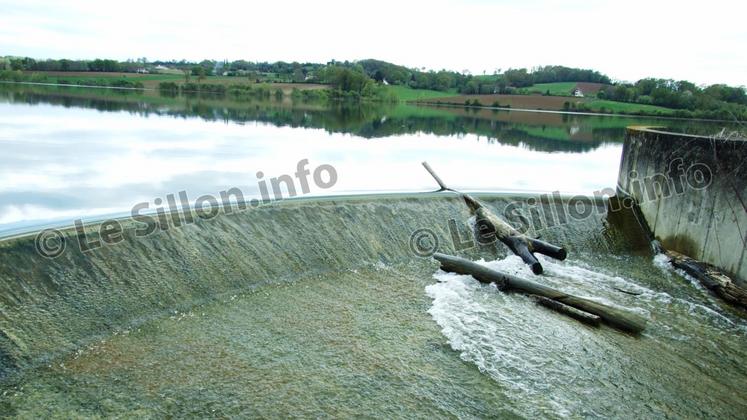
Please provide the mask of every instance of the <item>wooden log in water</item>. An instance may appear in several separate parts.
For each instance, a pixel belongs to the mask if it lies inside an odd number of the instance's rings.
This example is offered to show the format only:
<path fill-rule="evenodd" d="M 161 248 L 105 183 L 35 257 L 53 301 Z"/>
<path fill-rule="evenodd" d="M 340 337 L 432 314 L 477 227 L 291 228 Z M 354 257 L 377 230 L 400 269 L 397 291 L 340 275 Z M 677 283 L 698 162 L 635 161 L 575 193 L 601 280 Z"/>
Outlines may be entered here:
<path fill-rule="evenodd" d="M 501 241 L 516 255 L 522 258 L 525 263 L 530 266 L 534 274 L 542 274 L 543 268 L 533 253 L 537 252 L 559 260 L 564 260 L 567 256 L 567 251 L 563 248 L 522 234 L 475 199 L 467 194 L 448 188 L 427 162 L 422 162 L 423 165 L 440 186 L 439 191 L 450 191 L 457 192 L 463 199 L 476 219 L 476 223 L 478 230 L 479 242 L 483 243 L 492 242 L 496 239 Z"/>
<path fill-rule="evenodd" d="M 583 323 L 594 326 L 599 326 L 601 319 L 599 316 L 580 310 L 555 300 L 541 296 L 535 295 L 532 296 L 536 303 L 540 305 L 575 319 Z"/>
<path fill-rule="evenodd" d="M 508 274 L 496 271 L 463 258 L 439 253 L 435 253 L 433 257 L 440 262 L 441 267 L 444 271 L 470 275 L 479 281 L 485 283 L 495 283 L 500 290 L 512 291 L 519 291 L 551 299 L 592 314 L 599 316 L 605 323 L 622 330 L 633 333 L 639 333 L 645 329 L 646 320 L 641 316 L 587 299 L 568 294 L 546 286 Z"/>
<path fill-rule="evenodd" d="M 497 216 L 484 206 L 468 195 L 462 193 L 462 196 L 476 218 L 476 223 L 483 240 L 489 240 L 492 238 L 496 238 L 506 245 L 514 254 L 519 256 L 526 264 L 530 266 L 534 274 L 542 274 L 543 268 L 532 252 L 537 252 L 559 260 L 563 260 L 567 257 L 567 253 L 565 249 L 546 242 L 531 238 L 522 234 L 502 219 Z"/>
<path fill-rule="evenodd" d="M 676 268 L 681 269 L 698 280 L 701 284 L 726 301 L 732 304 L 743 308 L 747 308 L 747 291 L 735 284 L 731 278 L 716 267 L 710 264 L 696 260 L 675 251 L 665 250 L 661 249 L 670 260 L 670 263 Z"/>

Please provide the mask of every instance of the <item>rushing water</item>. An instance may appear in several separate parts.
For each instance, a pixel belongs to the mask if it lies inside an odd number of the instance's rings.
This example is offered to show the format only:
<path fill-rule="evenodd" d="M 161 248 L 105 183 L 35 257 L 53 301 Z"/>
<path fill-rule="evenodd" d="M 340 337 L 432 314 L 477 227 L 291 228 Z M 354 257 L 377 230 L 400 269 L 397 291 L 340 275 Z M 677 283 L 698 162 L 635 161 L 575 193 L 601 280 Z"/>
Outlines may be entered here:
<path fill-rule="evenodd" d="M 54 261 L 36 256 L 31 237 L 0 240 L 0 413 L 28 418 L 51 417 L 440 417 L 742 417 L 747 410 L 744 392 L 747 322 L 688 277 L 669 268 L 662 256 L 653 255 L 634 227 L 600 212 L 585 219 L 531 233 L 568 247 L 570 257 L 565 263 L 542 259 L 547 274 L 538 278 L 504 249 L 471 248 L 462 253 L 487 265 L 573 293 L 631 309 L 649 320 L 640 338 L 607 327 L 593 328 L 549 311 L 520 294 L 504 294 L 469 277 L 443 273 L 431 260 L 415 258 L 408 245 L 410 232 L 425 227 L 435 230 L 444 252 L 453 252 L 447 220 L 454 217 L 464 234 L 469 216 L 462 201 L 446 196 L 415 194 L 280 202 L 140 238 L 127 233 L 125 242 L 84 254 L 72 248 Z M 431 190 L 434 183 L 419 165 L 427 159 L 450 185 L 471 190 L 590 191 L 615 185 L 625 124 L 657 124 L 656 120 L 449 109 L 423 109 L 404 106 L 328 109 L 312 104 L 233 102 L 218 98 L 165 98 L 157 95 L 58 89 L 0 89 L 0 161 L 0 219 L 5 233 L 46 223 L 68 224 L 72 218 L 119 214 L 133 204 L 186 189 L 192 197 L 236 186 L 256 195 L 256 170 L 272 176 L 294 172 L 298 159 L 335 165 L 340 175 L 336 187 L 315 194 Z M 527 194 L 482 197 L 496 212 Z M 665 121 L 694 129 L 714 129 L 718 125 Z"/>

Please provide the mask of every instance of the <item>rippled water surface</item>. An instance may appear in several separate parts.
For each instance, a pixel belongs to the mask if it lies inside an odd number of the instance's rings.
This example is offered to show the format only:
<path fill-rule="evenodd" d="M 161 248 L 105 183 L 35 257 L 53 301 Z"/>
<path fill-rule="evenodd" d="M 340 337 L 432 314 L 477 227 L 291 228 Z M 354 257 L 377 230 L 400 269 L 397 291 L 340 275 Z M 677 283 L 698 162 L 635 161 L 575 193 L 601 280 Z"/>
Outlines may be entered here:
<path fill-rule="evenodd" d="M 544 262 L 549 274 L 541 280 L 564 290 L 635 309 L 649 319 L 649 327 L 639 339 L 606 327 L 592 328 L 539 307 L 523 295 L 502 293 L 471 278 L 439 272 L 433 265 L 423 267 L 374 265 L 333 275 L 312 276 L 223 297 L 216 303 L 200 306 L 118 332 L 40 370 L 9 389 L 0 400 L 16 414 L 32 416 L 105 415 L 125 412 L 132 415 L 219 416 L 393 416 L 440 417 L 542 416 L 643 417 L 673 416 L 739 418 L 747 408 L 743 391 L 746 323 L 718 306 L 707 293 L 696 289 L 677 273 L 662 271 L 647 257 L 610 258 L 600 262 L 600 256 L 588 255 L 562 263 Z M 529 279 L 533 275 L 513 256 L 485 263 Z M 616 288 L 643 293 L 637 297 L 619 292 Z"/>

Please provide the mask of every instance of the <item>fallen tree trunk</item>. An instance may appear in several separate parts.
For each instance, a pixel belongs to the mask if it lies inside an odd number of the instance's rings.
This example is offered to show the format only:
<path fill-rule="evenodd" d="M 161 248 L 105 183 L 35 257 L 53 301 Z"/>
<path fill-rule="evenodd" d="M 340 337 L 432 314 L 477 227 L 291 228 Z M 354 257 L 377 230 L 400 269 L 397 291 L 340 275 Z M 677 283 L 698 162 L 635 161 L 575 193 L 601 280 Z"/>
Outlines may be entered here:
<path fill-rule="evenodd" d="M 439 253 L 435 253 L 433 257 L 440 262 L 441 267 L 444 271 L 470 275 L 479 281 L 485 283 L 495 283 L 500 290 L 514 290 L 544 297 L 598 316 L 606 323 L 621 330 L 633 333 L 640 333 L 645 328 L 646 320 L 641 316 L 586 299 L 568 294 L 552 288 L 527 280 L 493 270 L 463 258 Z"/>
<path fill-rule="evenodd" d="M 662 250 L 669 258 L 672 265 L 676 268 L 681 269 L 699 281 L 704 286 L 723 299 L 731 304 L 747 308 L 747 291 L 734 283 L 731 278 L 714 266 L 710 264 L 696 260 L 675 251 L 666 250 Z"/>
<path fill-rule="evenodd" d="M 482 243 L 493 242 L 497 239 L 506 245 L 514 254 L 519 256 L 526 264 L 530 266 L 534 274 L 540 274 L 544 271 L 541 265 L 533 253 L 537 252 L 562 261 L 568 256 L 564 248 L 523 235 L 502 219 L 497 216 L 475 199 L 467 194 L 448 188 L 426 161 L 423 165 L 441 187 L 438 191 L 452 191 L 458 193 L 463 199 L 476 219 L 476 224 L 478 228 L 478 240 Z"/>
<path fill-rule="evenodd" d="M 570 317 L 588 325 L 599 326 L 601 319 L 599 316 L 580 310 L 555 300 L 541 296 L 533 295 L 535 302 L 540 305 Z"/>

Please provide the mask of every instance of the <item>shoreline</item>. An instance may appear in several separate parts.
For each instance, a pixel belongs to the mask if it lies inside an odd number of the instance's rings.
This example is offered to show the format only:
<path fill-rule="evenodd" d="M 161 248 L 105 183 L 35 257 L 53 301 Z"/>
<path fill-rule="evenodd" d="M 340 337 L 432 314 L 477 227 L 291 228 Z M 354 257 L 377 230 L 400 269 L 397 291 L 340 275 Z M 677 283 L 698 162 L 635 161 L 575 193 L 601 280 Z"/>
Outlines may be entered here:
<path fill-rule="evenodd" d="M 533 112 L 539 113 L 594 116 L 604 116 L 634 118 L 646 117 L 667 120 L 735 123 L 740 121 L 717 119 L 693 118 L 666 116 L 654 114 L 607 113 L 588 111 L 572 111 L 550 110 L 526 108 L 498 107 L 483 105 L 480 106 L 418 100 L 399 100 L 398 102 L 403 104 L 415 106 L 455 108 L 496 110 L 503 111 Z M 42 82 L 32 82 L 24 81 L 20 82 L 4 80 L 0 80 L 0 84 L 63 87 L 94 89 L 102 89 L 132 91 L 148 91 L 150 92 L 159 91 L 159 88 L 147 88 L 87 85 L 69 84 Z M 201 93 L 198 91 L 188 91 L 188 93 Z M 262 83 L 271 86 L 275 83 Z"/>

